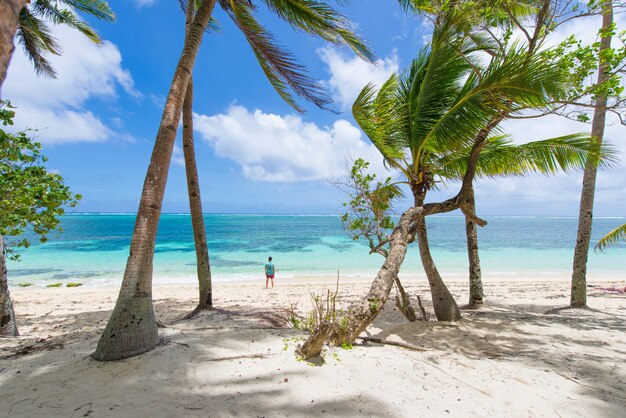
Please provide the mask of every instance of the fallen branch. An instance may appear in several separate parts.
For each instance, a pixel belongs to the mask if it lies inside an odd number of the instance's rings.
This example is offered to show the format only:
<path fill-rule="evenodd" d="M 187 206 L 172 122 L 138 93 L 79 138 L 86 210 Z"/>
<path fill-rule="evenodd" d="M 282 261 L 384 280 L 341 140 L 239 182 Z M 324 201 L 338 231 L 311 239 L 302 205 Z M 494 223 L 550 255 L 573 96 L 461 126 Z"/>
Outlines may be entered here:
<path fill-rule="evenodd" d="M 385 345 L 389 345 L 396 346 L 416 351 L 422 352 L 427 351 L 426 349 L 407 343 L 385 340 L 379 338 L 371 337 L 359 336 L 358 339 L 364 341 L 376 343 Z"/>

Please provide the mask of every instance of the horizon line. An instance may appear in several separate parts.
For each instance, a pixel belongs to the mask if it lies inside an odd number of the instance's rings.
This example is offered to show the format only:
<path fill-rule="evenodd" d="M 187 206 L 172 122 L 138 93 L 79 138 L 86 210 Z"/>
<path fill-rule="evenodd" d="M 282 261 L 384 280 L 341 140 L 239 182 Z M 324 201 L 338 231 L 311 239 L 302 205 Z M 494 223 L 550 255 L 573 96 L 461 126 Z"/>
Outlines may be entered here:
<path fill-rule="evenodd" d="M 263 216 L 311 216 L 330 217 L 341 216 L 341 214 L 299 213 L 270 213 L 248 212 L 203 212 L 203 215 L 208 215 Z M 488 214 L 480 216 L 489 217 L 531 218 L 568 218 L 575 219 L 579 216 L 571 215 L 518 215 L 510 214 L 506 215 L 500 214 Z M 137 215 L 137 212 L 133 212 L 121 211 L 117 212 L 113 211 L 77 211 L 75 212 L 65 212 L 64 215 Z M 430 215 L 428 216 L 435 217 L 456 217 L 463 218 L 465 215 L 455 215 L 443 213 Z M 625 219 L 626 215 L 620 216 L 593 216 L 597 219 Z M 162 212 L 161 215 L 190 215 L 190 212 Z M 391 216 L 401 216 L 399 214 Z"/>

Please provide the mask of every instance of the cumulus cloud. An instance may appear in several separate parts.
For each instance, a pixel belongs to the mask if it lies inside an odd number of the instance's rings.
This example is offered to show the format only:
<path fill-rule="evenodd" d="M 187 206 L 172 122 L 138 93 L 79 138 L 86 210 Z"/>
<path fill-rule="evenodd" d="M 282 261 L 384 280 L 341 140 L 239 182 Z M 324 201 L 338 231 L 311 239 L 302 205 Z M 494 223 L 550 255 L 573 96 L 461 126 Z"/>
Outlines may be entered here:
<path fill-rule="evenodd" d="M 577 215 L 582 183 L 582 171 L 575 171 L 568 174 L 560 174 L 549 177 L 535 174 L 520 178 L 485 180 L 478 182 L 476 189 L 478 198 L 499 206 L 510 206 L 516 202 L 547 205 L 558 209 L 561 214 Z M 596 195 L 596 207 L 606 213 L 612 213 L 618 210 L 617 197 L 626 195 L 626 147 L 626 143 L 623 139 L 626 128 L 613 121 L 608 124 L 605 131 L 605 142 L 611 143 L 617 151 L 621 160 L 613 168 L 600 171 L 597 178 Z M 552 115 L 537 119 L 510 120 L 502 124 L 504 131 L 512 135 L 513 142 L 522 143 L 574 133 L 590 131 L 590 125 L 572 121 L 563 117 Z"/>
<path fill-rule="evenodd" d="M 2 91 L 3 98 L 9 99 L 18 109 L 15 120 L 16 129 L 34 128 L 40 129 L 39 138 L 44 143 L 60 143 L 86 141 L 103 141 L 111 137 L 112 132 L 103 121 L 85 108 L 86 101 L 94 98 L 105 99 L 115 99 L 120 89 L 134 97 L 140 97 L 140 93 L 135 90 L 132 77 L 129 72 L 122 67 L 122 56 L 117 46 L 105 40 L 101 46 L 96 45 L 69 28 L 58 26 L 54 28 L 54 35 L 63 47 L 63 56 L 50 56 L 50 60 L 57 73 L 57 79 L 38 77 L 19 46 L 13 55 Z"/>
<path fill-rule="evenodd" d="M 194 129 L 214 148 L 216 155 L 235 161 L 239 165 L 244 176 L 256 181 L 285 182 L 322 180 L 345 174 L 346 162 L 359 157 L 366 158 L 371 162 L 373 170 L 380 174 L 388 175 L 382 164 L 381 158 L 377 150 L 371 145 L 361 140 L 361 132 L 347 120 L 338 120 L 329 127 L 320 127 L 314 123 L 306 122 L 299 116 L 292 114 L 284 116 L 266 113 L 259 110 L 250 111 L 243 106 L 232 105 L 226 113 L 209 116 L 194 114 Z"/>
<path fill-rule="evenodd" d="M 399 66 L 396 52 L 394 51 L 390 57 L 377 61 L 375 65 L 368 63 L 357 57 L 350 57 L 342 55 L 337 49 L 330 47 L 319 49 L 318 53 L 323 62 L 327 65 L 330 77 L 327 83 L 336 102 L 340 105 L 342 110 L 349 110 L 354 101 L 365 85 L 371 82 L 379 86 L 383 84 L 393 73 L 398 71 Z"/>

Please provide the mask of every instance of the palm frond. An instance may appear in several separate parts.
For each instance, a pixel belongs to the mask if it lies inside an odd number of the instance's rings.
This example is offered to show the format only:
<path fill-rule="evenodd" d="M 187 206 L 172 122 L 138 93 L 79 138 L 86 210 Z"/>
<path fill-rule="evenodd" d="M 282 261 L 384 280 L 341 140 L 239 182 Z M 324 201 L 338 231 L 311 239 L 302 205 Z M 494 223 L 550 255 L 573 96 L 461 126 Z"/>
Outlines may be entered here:
<path fill-rule="evenodd" d="M 33 65 L 37 74 L 51 77 L 55 77 L 55 72 L 49 61 L 45 58 L 44 53 L 60 54 L 60 47 L 57 42 L 51 34 L 49 29 L 45 23 L 32 14 L 28 8 L 24 7 L 20 12 L 19 19 L 19 26 L 16 34 L 18 41 L 22 46 L 29 60 Z"/>
<path fill-rule="evenodd" d="M 310 34 L 316 35 L 325 40 L 337 44 L 344 44 L 351 48 L 355 53 L 363 59 L 370 62 L 374 62 L 375 58 L 373 54 L 354 32 L 348 19 L 331 7 L 325 2 L 313 0 L 263 0 L 267 7 L 295 29 L 302 30 Z"/>
<path fill-rule="evenodd" d="M 622 224 L 624 225 L 619 226 L 605 235 L 604 237 L 599 240 L 594 249 L 597 251 L 604 251 L 608 247 L 620 242 L 626 241 L 626 224 Z"/>
<path fill-rule="evenodd" d="M 515 176 L 521 176 L 533 173 L 552 175 L 561 171 L 566 172 L 584 169 L 586 163 L 589 158 L 597 158 L 588 134 L 579 133 L 517 145 L 513 143 L 504 135 L 489 138 L 487 144 L 481 153 L 478 161 L 476 175 L 478 177 Z M 458 180 L 462 179 L 467 167 L 469 147 L 464 153 L 451 153 L 440 158 L 437 164 L 440 168 L 436 172 L 443 177 Z M 617 161 L 617 153 L 611 145 L 607 144 L 600 151 L 599 161 L 602 167 L 608 167 Z"/>
<path fill-rule="evenodd" d="M 115 21 L 115 15 L 109 6 L 107 1 L 99 0 L 59 0 L 63 3 L 75 10 L 92 16 L 101 20 L 110 21 Z M 35 0 L 34 4 L 37 3 L 41 0 Z"/>
<path fill-rule="evenodd" d="M 480 77 L 472 75 L 467 79 L 456 100 L 442 117 L 433 124 L 424 142 L 433 142 L 438 149 L 450 148 L 451 144 L 466 146 L 473 141 L 474 136 L 496 116 L 503 113 L 514 112 L 529 107 L 537 108 L 543 106 L 563 91 L 565 85 L 562 74 L 548 61 L 538 58 L 529 60 L 524 49 L 516 45 L 491 61 Z"/>
<path fill-rule="evenodd" d="M 75 13 L 68 9 L 59 9 L 56 2 L 48 0 L 36 0 L 30 9 L 31 13 L 39 18 L 43 18 L 48 20 L 55 25 L 66 25 L 77 30 L 82 33 L 95 43 L 100 45 L 101 39 L 97 34 L 87 23 L 80 21 Z"/>
<path fill-rule="evenodd" d="M 397 131 L 400 126 L 397 119 L 395 93 L 398 77 L 394 73 L 377 92 L 372 82 L 363 88 L 352 107 L 353 115 L 357 123 L 381 153 L 388 165 L 395 168 L 400 168 L 400 162 L 404 157 L 403 144 L 397 140 Z"/>
<path fill-rule="evenodd" d="M 332 101 L 327 95 L 321 85 L 307 75 L 305 67 L 298 63 L 292 55 L 276 43 L 272 35 L 266 31 L 262 25 L 257 22 L 252 13 L 254 9 L 246 0 L 218 0 L 221 6 L 241 30 L 252 48 L 262 69 L 280 96 L 290 105 L 299 111 L 303 110 L 296 102 L 290 91 L 294 92 L 302 98 L 313 103 L 320 108 L 328 109 Z"/>

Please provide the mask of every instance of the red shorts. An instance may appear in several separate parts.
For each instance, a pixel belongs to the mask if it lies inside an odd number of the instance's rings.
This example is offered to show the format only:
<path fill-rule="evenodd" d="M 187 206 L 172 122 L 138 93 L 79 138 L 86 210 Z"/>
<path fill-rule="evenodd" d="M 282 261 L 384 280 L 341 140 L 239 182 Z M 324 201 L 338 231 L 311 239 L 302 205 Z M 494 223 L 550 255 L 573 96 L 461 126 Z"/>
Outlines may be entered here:
<path fill-rule="evenodd" d="M 274 275 L 266 275 L 266 279 L 274 279 Z"/>

